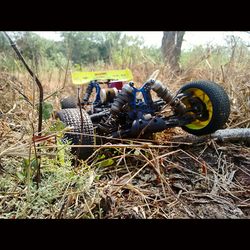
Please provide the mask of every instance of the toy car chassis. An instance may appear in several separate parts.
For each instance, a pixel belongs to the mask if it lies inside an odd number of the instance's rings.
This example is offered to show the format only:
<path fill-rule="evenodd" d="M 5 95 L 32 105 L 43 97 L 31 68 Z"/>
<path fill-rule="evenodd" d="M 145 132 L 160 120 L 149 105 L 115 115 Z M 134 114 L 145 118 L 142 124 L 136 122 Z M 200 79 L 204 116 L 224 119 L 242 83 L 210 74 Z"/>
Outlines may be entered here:
<path fill-rule="evenodd" d="M 68 126 L 73 127 L 73 133 L 66 133 L 65 138 L 74 144 L 79 145 L 92 145 L 96 143 L 104 143 L 104 141 L 96 139 L 96 135 L 107 138 L 147 138 L 155 133 L 163 131 L 169 128 L 180 127 L 187 132 L 199 136 L 212 133 L 224 126 L 227 121 L 230 114 L 230 102 L 227 94 L 221 86 L 211 81 L 196 81 L 184 84 L 174 96 L 168 88 L 159 81 L 152 79 L 147 80 L 140 88 L 136 88 L 134 82 L 130 81 L 132 77 L 131 71 L 126 70 L 116 71 L 92 72 L 85 72 L 72 74 L 73 83 L 80 85 L 85 83 L 89 83 L 85 93 L 79 104 L 76 97 L 69 97 L 65 98 L 61 101 L 62 109 L 57 113 L 57 117 Z M 78 149 L 80 159 L 85 159 L 91 155 L 93 151 L 91 147 L 83 147 Z M 171 115 L 165 115 L 164 110 L 170 106 L 172 113 Z M 88 101 L 95 88 L 95 100 L 92 102 Z M 85 110 L 86 106 L 91 106 L 90 110 Z M 101 87 L 102 84 L 107 84 L 106 88 Z M 157 99 L 153 98 L 152 92 L 157 97 Z"/>

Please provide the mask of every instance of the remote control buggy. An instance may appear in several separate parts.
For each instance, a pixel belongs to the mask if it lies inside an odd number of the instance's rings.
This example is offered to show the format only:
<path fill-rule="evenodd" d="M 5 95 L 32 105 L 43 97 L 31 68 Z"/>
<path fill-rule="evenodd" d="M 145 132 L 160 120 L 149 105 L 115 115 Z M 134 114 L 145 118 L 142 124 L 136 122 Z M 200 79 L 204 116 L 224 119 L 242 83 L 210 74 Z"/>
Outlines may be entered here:
<path fill-rule="evenodd" d="M 131 71 L 127 70 L 118 70 L 94 72 L 73 72 L 72 75 L 73 84 L 80 85 L 88 84 L 86 91 L 80 100 L 76 97 L 69 96 L 61 100 L 61 110 L 57 113 L 57 117 L 66 125 L 72 127 L 72 132 L 65 133 L 65 139 L 77 145 L 93 145 L 96 143 L 105 143 L 111 138 L 149 138 L 155 133 L 163 131 L 169 128 L 180 127 L 188 133 L 199 136 L 210 134 L 223 127 L 229 118 L 230 112 L 230 103 L 228 95 L 220 85 L 213 82 L 204 80 L 191 82 L 185 84 L 174 94 L 164 85 L 154 77 L 148 80 L 139 87 L 132 81 L 133 77 Z M 93 147 L 78 147 L 78 154 L 80 159 L 85 159 L 93 153 Z M 94 100 L 90 103 L 90 98 L 94 92 Z M 166 107 L 171 111 L 166 115 Z M 75 153 L 77 148 L 73 147 Z"/>

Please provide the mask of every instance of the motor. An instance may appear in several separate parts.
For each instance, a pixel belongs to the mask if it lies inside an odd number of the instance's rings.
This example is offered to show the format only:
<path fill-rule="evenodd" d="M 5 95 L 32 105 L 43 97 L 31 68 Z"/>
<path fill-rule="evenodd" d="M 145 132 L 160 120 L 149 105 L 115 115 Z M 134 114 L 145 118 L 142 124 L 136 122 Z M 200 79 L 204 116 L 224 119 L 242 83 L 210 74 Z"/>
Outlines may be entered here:
<path fill-rule="evenodd" d="M 114 88 L 105 88 L 101 89 L 100 94 L 100 101 L 102 104 L 111 103 L 115 100 L 114 99 L 118 96 L 118 92 L 117 88 L 113 87 Z"/>

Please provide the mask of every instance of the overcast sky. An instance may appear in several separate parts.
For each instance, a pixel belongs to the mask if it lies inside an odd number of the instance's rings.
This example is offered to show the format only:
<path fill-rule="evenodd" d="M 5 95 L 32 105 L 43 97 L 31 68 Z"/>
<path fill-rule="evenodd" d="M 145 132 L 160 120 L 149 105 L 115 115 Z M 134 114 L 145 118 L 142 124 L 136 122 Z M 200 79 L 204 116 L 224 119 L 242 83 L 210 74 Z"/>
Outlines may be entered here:
<path fill-rule="evenodd" d="M 233 35 L 241 37 L 242 39 L 250 44 L 250 34 L 249 34 L 245 32 L 233 32 L 225 31 L 227 32 L 213 31 L 197 31 L 193 32 L 186 32 L 185 36 L 184 37 L 183 47 L 181 48 L 185 49 L 192 48 L 192 46 L 197 45 L 204 45 L 208 43 L 213 44 L 221 44 L 221 45 L 225 44 L 225 40 L 226 36 L 231 35 Z M 146 45 L 154 45 L 160 47 L 163 34 L 163 32 L 154 31 L 144 32 L 146 31 L 140 32 L 134 31 L 132 32 L 125 32 L 126 34 L 135 36 L 137 35 L 143 37 Z M 59 33 L 57 32 L 46 32 L 42 31 L 44 32 L 35 32 L 38 34 L 46 38 L 55 40 L 59 40 L 60 38 Z"/>

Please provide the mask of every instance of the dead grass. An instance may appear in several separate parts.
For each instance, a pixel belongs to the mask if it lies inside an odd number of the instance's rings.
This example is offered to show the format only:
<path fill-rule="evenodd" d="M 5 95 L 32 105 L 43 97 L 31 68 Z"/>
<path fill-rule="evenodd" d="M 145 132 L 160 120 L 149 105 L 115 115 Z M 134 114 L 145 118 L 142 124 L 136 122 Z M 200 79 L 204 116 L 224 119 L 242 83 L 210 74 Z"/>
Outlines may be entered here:
<path fill-rule="evenodd" d="M 191 145 L 187 143 L 174 143 L 174 136 L 185 134 L 179 127 L 157 134 L 155 141 L 148 142 L 134 141 L 136 148 L 128 144 L 113 142 L 111 147 L 105 145 L 96 150 L 92 157 L 85 161 L 80 162 L 77 168 L 72 167 L 68 145 L 65 149 L 64 162 L 59 160 L 55 144 L 52 140 L 42 144 L 42 180 L 39 190 L 35 186 L 31 176 L 27 183 L 20 179 L 17 174 L 23 170 L 22 163 L 24 158 L 28 158 L 33 154 L 32 133 L 32 125 L 37 126 L 37 114 L 31 104 L 36 103 L 37 93 L 32 81 L 25 75 L 18 75 L 14 78 L 6 73 L 1 73 L 0 104 L 0 218 L 157 218 L 249 218 L 250 157 L 250 148 L 243 144 L 232 144 L 228 143 L 220 144 L 213 140 L 208 142 Z M 194 80 L 206 79 L 218 82 L 225 87 L 230 97 L 232 110 L 227 127 L 250 127 L 250 111 L 249 100 L 250 92 L 249 71 L 247 65 L 239 67 L 231 67 L 230 72 L 225 68 L 201 68 L 197 65 L 185 70 L 179 75 L 173 75 L 167 68 L 161 67 L 156 68 L 153 63 L 136 65 L 133 70 L 136 82 L 144 82 L 154 70 L 160 69 L 159 79 L 164 81 L 174 92 L 184 83 Z M 60 87 L 64 79 L 63 72 L 51 76 L 47 74 L 41 75 L 41 80 L 45 85 L 45 97 Z M 62 95 L 74 94 L 76 90 L 70 85 L 69 78 L 63 93 L 50 99 L 55 109 L 59 109 L 59 100 Z M 51 120 L 43 124 L 44 133 L 49 132 Z M 25 101 L 20 92 L 27 96 L 30 102 Z"/>

